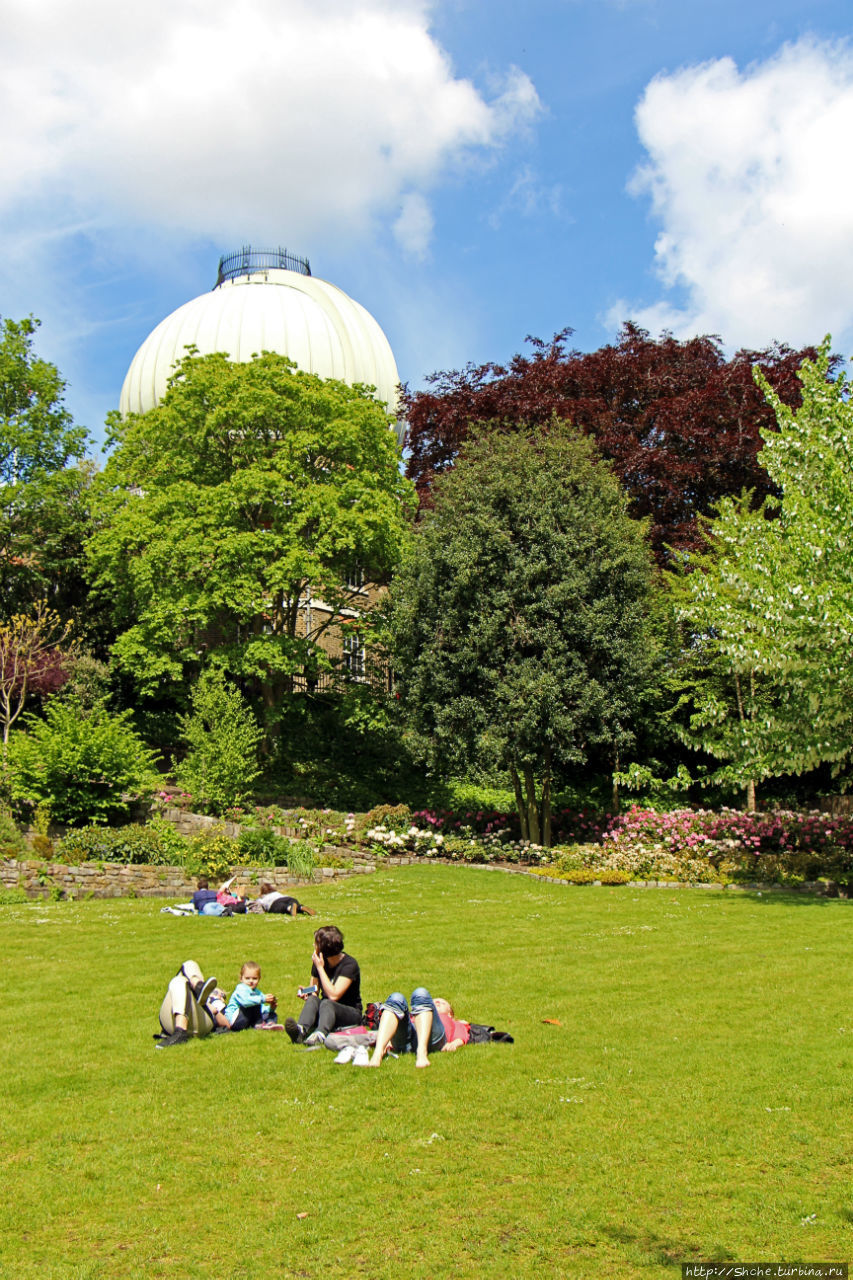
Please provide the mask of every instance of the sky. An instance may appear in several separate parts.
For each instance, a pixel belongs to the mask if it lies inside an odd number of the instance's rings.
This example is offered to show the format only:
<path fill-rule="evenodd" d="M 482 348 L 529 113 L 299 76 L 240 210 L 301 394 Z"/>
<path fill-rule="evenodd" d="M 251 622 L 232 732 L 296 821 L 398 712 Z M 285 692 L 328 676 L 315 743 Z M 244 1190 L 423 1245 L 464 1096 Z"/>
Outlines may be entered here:
<path fill-rule="evenodd" d="M 0 316 L 40 318 L 37 350 L 68 379 L 67 406 L 98 443 L 134 353 L 157 323 L 182 303 L 213 288 L 219 256 L 244 246 L 286 247 L 367 307 L 388 334 L 403 382 L 419 389 L 433 371 L 510 358 L 532 336 L 544 339 L 569 326 L 574 347 L 590 351 L 612 340 L 627 318 L 658 334 L 719 334 L 727 350 L 818 342 L 830 331 L 835 351 L 853 352 L 853 33 L 849 0 L 511 0 L 147 0 L 146 5 L 118 5 L 112 0 L 0 0 Z"/>

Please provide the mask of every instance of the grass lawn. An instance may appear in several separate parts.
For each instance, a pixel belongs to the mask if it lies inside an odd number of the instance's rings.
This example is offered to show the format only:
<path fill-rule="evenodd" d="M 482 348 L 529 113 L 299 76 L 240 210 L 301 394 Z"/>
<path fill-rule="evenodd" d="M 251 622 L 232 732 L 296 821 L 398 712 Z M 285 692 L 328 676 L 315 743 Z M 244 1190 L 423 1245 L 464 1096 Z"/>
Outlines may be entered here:
<path fill-rule="evenodd" d="M 320 887 L 305 898 L 319 918 L 180 919 L 159 914 L 160 901 L 99 901 L 0 907 L 5 950 L 2 1148 L 4 1199 L 0 1276 L 5 1280 L 164 1277 L 414 1277 L 678 1277 L 680 1261 L 839 1261 L 853 1258 L 851 1091 L 853 1013 L 848 966 L 852 903 L 783 896 L 567 887 L 473 868 L 410 867 Z M 366 1000 L 422 983 L 454 1000 L 457 1015 L 509 1029 L 517 1042 L 437 1055 L 424 1072 L 408 1056 L 374 1071 L 334 1065 L 332 1053 L 296 1050 L 283 1033 L 243 1033 L 156 1052 L 152 1038 L 164 988 L 180 962 L 192 956 L 230 988 L 245 958 L 262 964 L 262 988 L 279 994 L 282 1019 L 298 1003 L 290 993 L 308 977 L 313 925 L 337 922 L 361 965 Z"/>

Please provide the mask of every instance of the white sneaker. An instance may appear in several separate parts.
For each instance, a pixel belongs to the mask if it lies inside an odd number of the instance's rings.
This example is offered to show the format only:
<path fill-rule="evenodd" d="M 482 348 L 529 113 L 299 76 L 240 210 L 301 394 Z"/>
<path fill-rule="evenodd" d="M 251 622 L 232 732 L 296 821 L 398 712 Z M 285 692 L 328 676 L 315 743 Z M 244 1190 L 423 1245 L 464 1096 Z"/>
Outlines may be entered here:
<path fill-rule="evenodd" d="M 307 1047 L 320 1047 L 324 1045 L 326 1037 L 324 1033 L 318 1030 L 310 1034 L 304 1041 L 304 1045 Z"/>
<path fill-rule="evenodd" d="M 360 1045 L 353 1050 L 352 1063 L 355 1066 L 368 1066 L 370 1058 L 368 1050 L 366 1046 Z"/>
<path fill-rule="evenodd" d="M 356 1046 L 350 1045 L 346 1045 L 335 1057 L 334 1062 L 340 1064 L 347 1064 L 353 1061 L 356 1050 Z"/>

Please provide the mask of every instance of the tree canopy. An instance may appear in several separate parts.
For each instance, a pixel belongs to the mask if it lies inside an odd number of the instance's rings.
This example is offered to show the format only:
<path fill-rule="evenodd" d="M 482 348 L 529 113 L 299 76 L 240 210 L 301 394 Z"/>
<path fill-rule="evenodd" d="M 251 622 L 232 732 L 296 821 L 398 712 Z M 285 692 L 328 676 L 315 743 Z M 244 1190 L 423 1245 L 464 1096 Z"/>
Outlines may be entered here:
<path fill-rule="evenodd" d="M 285 357 L 265 352 L 247 363 L 231 363 L 224 355 L 188 356 L 180 365 L 160 406 L 143 415 L 111 420 L 113 452 L 97 485 L 96 530 L 88 547 L 96 595 L 110 601 L 120 633 L 112 653 L 143 691 L 196 674 L 208 659 L 262 694 L 270 709 L 290 686 L 296 672 L 330 663 L 317 643 L 324 631 L 348 621 L 362 596 L 352 579 L 356 565 L 368 584 L 387 581 L 399 557 L 411 485 L 400 474 L 398 446 L 384 407 L 365 390 L 300 372 Z"/>
<path fill-rule="evenodd" d="M 814 360 L 805 361 L 800 372 L 802 404 L 795 413 L 758 371 L 757 378 L 776 414 L 778 431 L 765 431 L 759 460 L 780 496 L 754 511 L 748 496 L 722 501 L 718 516 L 710 523 L 711 551 L 688 577 L 679 601 L 683 618 L 705 636 L 705 642 L 740 678 L 758 676 L 764 683 L 764 695 L 740 723 L 725 752 L 743 774 L 760 778 L 807 771 L 827 761 L 839 768 L 853 755 L 853 549 L 853 406 L 846 376 L 834 377 L 828 337 Z M 697 721 L 697 743 L 704 746 L 705 726 Z"/>
<path fill-rule="evenodd" d="M 594 439 L 601 454 L 610 461 L 631 499 L 631 514 L 648 519 L 651 544 L 660 563 L 668 559 L 667 547 L 694 551 L 702 542 L 699 517 L 710 514 L 719 498 L 751 488 L 759 499 L 772 490 L 757 458 L 762 431 L 774 427 L 773 412 L 753 380 L 752 367 L 757 363 L 783 404 L 797 406 L 801 390 L 795 374 L 805 356 L 815 356 L 812 347 L 799 352 L 780 344 L 759 352 L 742 350 L 728 360 L 718 339 L 706 336 L 681 342 L 668 334 L 653 340 L 645 330 L 626 323 L 615 343 L 588 354 L 566 349 L 571 330 L 557 334 L 549 345 L 533 339 L 533 355 L 517 355 L 505 366 L 493 363 L 432 375 L 432 389 L 406 394 L 408 466 L 423 505 L 430 505 L 434 481 L 453 465 L 473 423 L 491 422 L 523 430 L 547 425 L 553 417 L 569 422 Z"/>
<path fill-rule="evenodd" d="M 63 402 L 65 383 L 54 365 L 36 356 L 32 346 L 39 321 L 31 318 L 20 321 L 5 319 L 0 326 L 0 611 L 6 618 L 48 595 L 51 605 L 66 613 L 82 600 L 82 542 L 85 531 L 85 497 L 93 466 L 83 461 L 88 439 L 86 430 L 75 425 Z"/>
<path fill-rule="evenodd" d="M 609 465 L 598 458 L 592 443 L 564 424 L 553 422 L 547 432 L 529 435 L 488 431 L 469 441 L 455 468 L 436 485 L 434 509 L 423 517 L 393 588 L 393 630 L 397 676 L 405 712 L 444 770 L 479 763 L 503 766 L 512 779 L 523 829 L 532 840 L 548 842 L 551 781 L 586 759 L 591 747 L 604 745 L 614 763 L 632 741 L 634 716 L 648 680 L 651 658 L 647 610 L 652 562 L 641 525 L 627 516 L 627 501 Z"/>

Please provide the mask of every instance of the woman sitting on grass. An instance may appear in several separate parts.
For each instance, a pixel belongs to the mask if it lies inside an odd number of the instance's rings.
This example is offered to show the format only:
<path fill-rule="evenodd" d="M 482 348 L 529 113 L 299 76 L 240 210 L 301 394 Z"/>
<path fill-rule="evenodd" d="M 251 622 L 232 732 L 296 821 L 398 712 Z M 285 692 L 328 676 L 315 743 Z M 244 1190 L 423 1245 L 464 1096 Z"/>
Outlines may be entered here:
<path fill-rule="evenodd" d="M 412 992 L 410 1012 L 404 996 L 398 992 L 393 993 L 383 1004 L 374 1051 L 368 1066 L 379 1067 L 385 1054 L 391 1049 L 397 1053 L 416 1052 L 416 1068 L 429 1067 L 429 1051 L 453 1052 L 470 1041 L 470 1024 L 455 1020 L 453 1009 L 449 1002 L 440 998 L 433 999 L 426 988 L 420 986 Z"/>
<path fill-rule="evenodd" d="M 357 961 L 343 950 L 343 935 L 336 926 L 324 926 L 315 932 L 310 983 L 296 992 L 305 1003 L 298 1020 L 288 1017 L 284 1027 L 295 1044 L 305 1043 L 310 1047 L 324 1044 L 327 1035 L 337 1028 L 361 1025 L 363 1015 L 360 985 L 360 969 Z"/>

